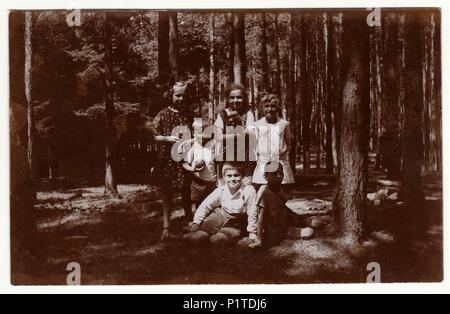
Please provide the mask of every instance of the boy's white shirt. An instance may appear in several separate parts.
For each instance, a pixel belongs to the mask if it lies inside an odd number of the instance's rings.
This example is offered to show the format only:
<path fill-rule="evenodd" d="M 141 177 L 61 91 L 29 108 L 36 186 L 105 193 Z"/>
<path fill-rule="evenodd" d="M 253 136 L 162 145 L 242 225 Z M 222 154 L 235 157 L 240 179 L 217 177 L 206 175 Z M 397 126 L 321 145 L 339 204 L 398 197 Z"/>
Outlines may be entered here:
<path fill-rule="evenodd" d="M 243 214 L 247 213 L 248 217 L 248 224 L 247 231 L 252 234 L 256 233 L 257 227 L 257 216 L 256 195 L 256 191 L 254 187 L 250 185 L 246 185 L 242 184 L 238 191 L 234 194 L 232 194 L 227 184 L 218 188 L 203 201 L 196 213 L 194 219 L 194 224 L 200 225 L 209 215 L 218 208 L 222 208 L 226 212 L 230 214 Z"/>
<path fill-rule="evenodd" d="M 194 175 L 205 181 L 212 182 L 217 182 L 217 174 L 215 160 L 215 144 L 209 143 L 207 145 L 203 146 L 195 140 L 187 155 L 187 162 L 193 165 L 198 162 L 202 160 L 205 162 L 205 167 L 202 171 L 193 173 Z"/>

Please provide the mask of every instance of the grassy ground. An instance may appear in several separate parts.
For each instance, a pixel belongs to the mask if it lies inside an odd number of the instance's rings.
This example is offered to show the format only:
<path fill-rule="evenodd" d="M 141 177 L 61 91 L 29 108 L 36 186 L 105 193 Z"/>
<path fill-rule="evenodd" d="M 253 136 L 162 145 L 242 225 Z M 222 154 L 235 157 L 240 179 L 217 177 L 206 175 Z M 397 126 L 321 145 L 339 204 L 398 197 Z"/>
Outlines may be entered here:
<path fill-rule="evenodd" d="M 358 247 L 348 245 L 340 240 L 328 237 L 326 229 L 320 230 L 314 240 L 286 241 L 272 249 L 255 252 L 236 247 L 223 250 L 214 250 L 208 247 L 200 249 L 190 248 L 179 239 L 162 245 L 159 241 L 162 223 L 160 199 L 154 188 L 147 186 L 118 186 L 122 199 L 107 200 L 102 197 L 102 187 L 39 193 L 36 208 L 39 218 L 37 242 L 41 256 L 35 262 L 36 267 L 27 274 L 15 274 L 15 281 L 22 284 L 55 285 L 65 285 L 67 273 L 66 267 L 69 262 L 78 262 L 82 269 L 82 283 L 87 285 L 102 284 L 134 285 L 149 284 L 228 284 L 257 283 L 329 283 L 366 282 L 368 262 L 378 262 L 381 266 L 382 282 L 428 282 L 441 281 L 443 275 L 442 182 L 434 177 L 424 178 L 427 200 L 423 208 L 408 208 L 394 201 L 383 202 L 381 206 L 371 206 L 368 211 L 365 241 Z M 299 178 L 297 187 L 293 192 L 295 198 L 332 200 L 334 188 L 334 178 L 318 173 Z M 183 223 L 182 211 L 178 209 L 173 214 L 173 223 L 180 236 Z M 370 186 L 371 192 L 375 192 L 379 187 L 376 182 L 377 176 L 373 173 Z"/>

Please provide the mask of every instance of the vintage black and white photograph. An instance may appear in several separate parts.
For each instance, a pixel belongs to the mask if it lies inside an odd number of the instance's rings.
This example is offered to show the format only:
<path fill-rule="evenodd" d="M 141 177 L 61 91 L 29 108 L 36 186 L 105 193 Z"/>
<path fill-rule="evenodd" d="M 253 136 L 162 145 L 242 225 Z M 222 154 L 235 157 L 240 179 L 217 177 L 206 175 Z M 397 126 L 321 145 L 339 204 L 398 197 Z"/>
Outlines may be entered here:
<path fill-rule="evenodd" d="M 9 53 L 11 284 L 20 286 L 75 285 L 149 285 L 385 283 L 435 283 L 443 281 L 443 231 L 441 13 L 439 8 L 298 9 L 148 10 L 10 10 L 9 15 Z"/>

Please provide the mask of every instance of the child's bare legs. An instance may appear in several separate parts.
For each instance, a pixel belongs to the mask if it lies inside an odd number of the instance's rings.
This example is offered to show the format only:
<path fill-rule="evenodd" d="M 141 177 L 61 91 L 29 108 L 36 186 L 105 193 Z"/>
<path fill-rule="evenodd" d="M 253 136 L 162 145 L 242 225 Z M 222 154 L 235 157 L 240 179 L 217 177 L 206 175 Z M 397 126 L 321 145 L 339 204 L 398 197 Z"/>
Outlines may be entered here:
<path fill-rule="evenodd" d="M 187 234 L 182 238 L 187 241 L 191 244 L 197 246 L 203 245 L 208 243 L 210 236 L 209 234 L 203 231 L 198 231 L 191 233 Z"/>
<path fill-rule="evenodd" d="M 193 211 L 191 203 L 191 182 L 193 181 L 186 178 L 181 192 L 182 194 L 182 203 L 185 214 L 185 217 L 187 221 L 187 223 L 193 220 Z"/>
<path fill-rule="evenodd" d="M 232 244 L 238 240 L 241 236 L 241 231 L 237 229 L 233 228 L 222 228 L 219 232 L 210 237 L 209 241 L 213 246 L 220 247 Z"/>
<path fill-rule="evenodd" d="M 217 246 L 224 246 L 229 243 L 229 238 L 225 235 L 221 233 L 214 234 L 216 235 L 211 236 L 209 240 L 212 245 Z"/>
<path fill-rule="evenodd" d="M 170 239 L 170 219 L 173 205 L 172 196 L 168 193 L 164 193 L 163 200 L 164 198 L 163 211 L 163 231 L 161 236 L 161 240 L 164 241 Z"/>

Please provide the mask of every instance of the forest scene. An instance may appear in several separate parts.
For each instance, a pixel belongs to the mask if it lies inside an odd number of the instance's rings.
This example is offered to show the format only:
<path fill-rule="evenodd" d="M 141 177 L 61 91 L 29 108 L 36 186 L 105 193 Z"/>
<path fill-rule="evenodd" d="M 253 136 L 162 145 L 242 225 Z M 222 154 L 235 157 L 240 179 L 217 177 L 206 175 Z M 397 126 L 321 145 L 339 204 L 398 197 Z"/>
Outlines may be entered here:
<path fill-rule="evenodd" d="M 106 10 L 102 11 L 12 11 L 9 16 L 10 79 L 11 247 L 12 283 L 16 285 L 65 285 L 69 263 L 80 263 L 84 285 L 240 284 L 367 283 L 373 262 L 381 266 L 381 282 L 439 282 L 443 280 L 443 218 L 441 60 L 441 12 L 437 9 L 326 10 L 322 9 L 295 10 L 195 11 Z M 173 196 L 174 209 L 169 216 L 172 239 L 161 242 L 166 226 L 163 211 L 167 202 L 158 188 L 160 181 L 158 158 L 161 146 L 156 140 L 153 125 L 159 112 L 170 106 L 172 86 L 179 81 L 187 82 L 191 88 L 189 112 L 213 125 L 227 105 L 233 84 L 244 87 L 249 110 L 257 120 L 264 118 L 263 95 L 272 94 L 280 100 L 280 117 L 290 122 L 290 144 L 289 159 L 295 181 L 289 189 L 287 206 L 295 215 L 295 225 L 312 231 L 295 240 L 287 239 L 270 248 L 251 249 L 243 245 L 221 248 L 188 246 L 183 240 L 184 227 L 189 223 L 180 192 Z"/>

